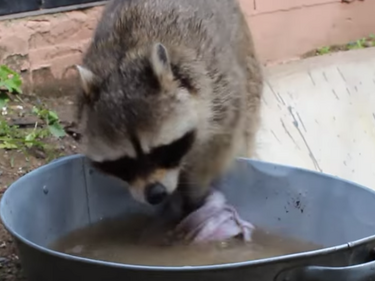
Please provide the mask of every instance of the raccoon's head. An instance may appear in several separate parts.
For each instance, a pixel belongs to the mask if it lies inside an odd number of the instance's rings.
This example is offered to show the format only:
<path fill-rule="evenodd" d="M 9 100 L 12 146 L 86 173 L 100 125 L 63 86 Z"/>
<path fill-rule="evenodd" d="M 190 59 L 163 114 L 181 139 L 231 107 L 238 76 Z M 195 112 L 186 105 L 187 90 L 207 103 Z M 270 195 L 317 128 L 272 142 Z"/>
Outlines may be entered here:
<path fill-rule="evenodd" d="M 119 178 L 128 183 L 131 193 L 137 200 L 153 204 L 161 203 L 175 190 L 178 184 L 179 175 L 185 158 L 196 141 L 201 119 L 202 103 L 187 77 L 181 75 L 178 68 L 172 63 L 168 52 L 164 45 L 157 43 L 148 48 L 128 53 L 115 64 L 98 64 L 99 58 L 78 67 L 82 84 L 82 93 L 78 105 L 78 122 L 82 136 L 81 140 L 83 152 L 99 170 Z"/>

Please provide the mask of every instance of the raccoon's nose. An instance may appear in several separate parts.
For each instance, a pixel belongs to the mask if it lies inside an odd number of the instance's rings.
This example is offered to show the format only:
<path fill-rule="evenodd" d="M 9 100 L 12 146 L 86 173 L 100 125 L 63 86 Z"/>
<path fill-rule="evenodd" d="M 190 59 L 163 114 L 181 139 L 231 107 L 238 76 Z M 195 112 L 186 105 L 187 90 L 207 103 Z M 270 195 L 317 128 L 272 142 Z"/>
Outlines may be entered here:
<path fill-rule="evenodd" d="M 168 194 L 166 189 L 165 186 L 159 183 L 153 183 L 148 185 L 147 185 L 145 189 L 145 195 L 146 199 L 149 204 L 154 205 L 162 203 L 166 198 Z"/>

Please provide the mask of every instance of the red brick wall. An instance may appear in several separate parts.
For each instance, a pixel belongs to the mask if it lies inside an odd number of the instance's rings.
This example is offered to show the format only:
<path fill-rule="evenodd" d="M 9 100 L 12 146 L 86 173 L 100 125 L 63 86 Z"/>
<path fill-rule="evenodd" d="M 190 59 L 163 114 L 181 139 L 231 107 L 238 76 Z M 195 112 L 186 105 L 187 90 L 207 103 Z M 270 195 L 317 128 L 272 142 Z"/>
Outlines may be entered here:
<path fill-rule="evenodd" d="M 42 85 L 42 90 L 48 91 L 57 90 L 65 85 L 65 81 L 70 79 L 75 64 L 79 62 L 84 51 L 89 41 L 101 11 L 100 6 L 82 11 L 75 11 L 63 13 L 11 20 L 0 21 L 0 62 L 9 65 L 22 73 L 26 85 L 32 85 L 38 88 Z"/>
<path fill-rule="evenodd" d="M 348 0 L 352 3 L 343 3 L 342 0 L 240 0 L 251 26 L 260 57 L 265 62 L 272 62 L 292 58 L 300 55 L 315 48 L 327 45 L 346 43 L 368 35 L 375 32 L 375 0 Z"/>
<path fill-rule="evenodd" d="M 368 0 L 362 1 L 356 0 L 348 5 L 338 0 L 240 0 L 253 32 L 255 43 L 261 60 L 266 63 L 296 57 L 314 48 L 331 44 L 348 42 L 375 32 L 375 0 Z M 25 84 L 44 92 L 60 90 L 66 92 L 66 85 L 74 86 L 69 77 L 74 73 L 73 65 L 80 62 L 81 56 L 89 41 L 102 8 L 97 7 L 91 9 L 25 18 L 0 21 L 0 63 L 5 63 L 22 72 Z"/>

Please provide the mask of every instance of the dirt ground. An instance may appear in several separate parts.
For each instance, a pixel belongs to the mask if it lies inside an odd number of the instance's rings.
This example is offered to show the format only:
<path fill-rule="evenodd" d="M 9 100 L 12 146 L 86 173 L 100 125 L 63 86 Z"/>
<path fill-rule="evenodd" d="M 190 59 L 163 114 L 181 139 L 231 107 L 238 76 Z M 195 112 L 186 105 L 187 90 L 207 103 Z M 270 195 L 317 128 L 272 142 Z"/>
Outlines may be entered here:
<path fill-rule="evenodd" d="M 50 136 L 46 141 L 53 149 L 47 153 L 38 150 L 30 151 L 25 154 L 25 152 L 0 149 L 0 200 L 7 187 L 18 178 L 32 170 L 45 164 L 52 160 L 62 156 L 77 153 L 74 139 L 68 134 L 60 140 Z M 72 121 L 72 106 L 73 102 L 71 97 L 60 97 L 38 98 L 31 96 L 26 97 L 22 96 L 23 101 L 22 106 L 25 113 L 21 121 L 16 111 L 8 114 L 5 118 L 9 121 L 12 121 L 24 124 L 19 128 L 26 127 L 35 123 L 35 117 L 30 113 L 32 106 L 41 102 L 50 110 L 54 110 L 58 113 L 62 126 L 69 126 Z M 26 280 L 23 275 L 16 249 L 11 237 L 0 222 L 0 281 L 17 281 Z"/>

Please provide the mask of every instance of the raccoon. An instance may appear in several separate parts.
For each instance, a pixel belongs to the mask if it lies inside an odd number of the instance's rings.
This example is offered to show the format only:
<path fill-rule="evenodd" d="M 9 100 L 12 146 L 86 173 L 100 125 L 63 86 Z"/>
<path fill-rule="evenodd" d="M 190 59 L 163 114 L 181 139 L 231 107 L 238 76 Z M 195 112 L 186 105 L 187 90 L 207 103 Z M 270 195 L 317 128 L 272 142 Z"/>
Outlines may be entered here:
<path fill-rule="evenodd" d="M 81 84 L 77 102 L 77 121 L 81 135 L 81 151 L 92 161 L 93 165 L 103 172 L 121 179 L 126 183 L 135 199 L 151 205 L 160 204 L 176 192 L 182 193 L 187 211 L 199 207 L 207 195 L 213 181 L 227 171 L 237 156 L 253 156 L 255 137 L 259 126 L 261 97 L 263 88 L 263 78 L 248 25 L 237 0 L 112 0 L 107 5 L 98 24 L 91 43 L 84 56 L 82 65 L 77 66 Z"/>

